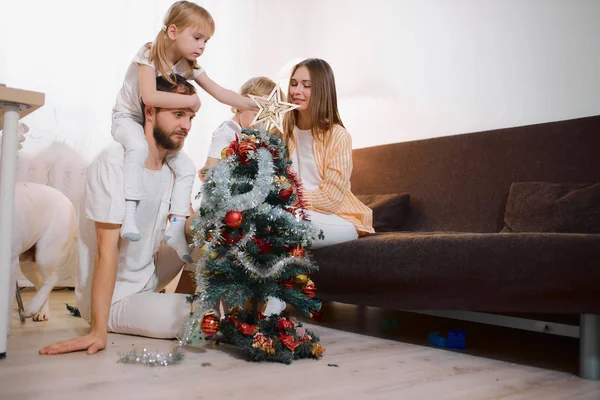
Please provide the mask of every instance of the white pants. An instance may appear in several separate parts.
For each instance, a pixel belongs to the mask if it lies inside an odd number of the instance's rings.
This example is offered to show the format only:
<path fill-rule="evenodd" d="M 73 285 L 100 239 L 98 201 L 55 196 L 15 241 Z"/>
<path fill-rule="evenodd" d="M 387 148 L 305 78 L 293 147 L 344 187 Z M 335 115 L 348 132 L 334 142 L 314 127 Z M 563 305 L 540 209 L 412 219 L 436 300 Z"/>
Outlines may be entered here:
<path fill-rule="evenodd" d="M 358 232 L 353 224 L 334 214 L 325 214 L 313 211 L 307 211 L 309 218 L 315 227 L 322 230 L 324 235 L 324 239 L 315 239 L 312 245 L 312 249 L 317 249 L 348 241 L 358 239 Z"/>
<path fill-rule="evenodd" d="M 143 174 L 145 162 L 149 154 L 148 146 L 144 132 L 141 119 L 129 114 L 113 112 L 112 131 L 113 138 L 125 147 L 125 156 L 123 168 L 125 198 L 129 200 L 141 200 L 143 193 Z M 176 175 L 172 193 L 170 214 L 189 216 L 189 206 L 191 198 L 192 188 L 196 175 L 196 167 L 189 156 L 181 150 L 168 152 L 166 161 Z"/>
<path fill-rule="evenodd" d="M 189 317 L 190 305 L 186 299 L 188 295 L 182 294 L 164 294 L 158 293 L 178 275 L 184 265 L 172 247 L 162 244 L 160 249 L 155 259 L 156 271 L 140 293 L 133 293 L 111 305 L 109 316 L 108 328 L 109 332 L 142 336 L 154 338 L 169 339 L 177 337 Z M 193 265 L 186 265 L 186 269 L 193 268 Z"/>

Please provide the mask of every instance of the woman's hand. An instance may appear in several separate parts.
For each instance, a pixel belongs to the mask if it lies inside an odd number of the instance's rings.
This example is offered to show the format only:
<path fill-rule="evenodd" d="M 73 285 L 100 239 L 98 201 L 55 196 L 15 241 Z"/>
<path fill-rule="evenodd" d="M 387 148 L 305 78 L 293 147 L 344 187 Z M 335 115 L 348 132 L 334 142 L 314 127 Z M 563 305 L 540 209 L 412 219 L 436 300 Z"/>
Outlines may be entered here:
<path fill-rule="evenodd" d="M 46 346 L 39 350 L 39 355 L 54 355 L 86 350 L 89 355 L 97 353 L 97 352 L 106 348 L 106 334 L 99 334 L 91 332 L 88 335 L 71 339 Z"/>

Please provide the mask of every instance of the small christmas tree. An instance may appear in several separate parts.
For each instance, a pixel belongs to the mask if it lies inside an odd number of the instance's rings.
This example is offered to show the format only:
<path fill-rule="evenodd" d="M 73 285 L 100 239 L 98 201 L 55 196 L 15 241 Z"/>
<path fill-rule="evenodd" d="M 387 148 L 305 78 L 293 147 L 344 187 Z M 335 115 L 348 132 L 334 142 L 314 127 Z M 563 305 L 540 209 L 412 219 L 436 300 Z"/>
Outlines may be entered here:
<path fill-rule="evenodd" d="M 200 248 L 200 257 L 197 261 L 196 279 L 198 286 L 197 293 L 190 300 L 194 302 L 193 312 L 184 332 L 184 339 L 194 336 L 194 329 L 200 329 L 209 338 L 220 332 L 221 341 L 237 346 L 253 361 L 267 360 L 288 363 L 297 358 L 320 358 L 324 351 L 317 335 L 304 329 L 301 324 L 277 315 L 265 317 L 257 309 L 259 303 L 269 296 L 278 297 L 307 317 L 320 310 L 322 304 L 315 298 L 316 287 L 308 275 L 319 268 L 307 257 L 314 237 L 322 236 L 322 232 L 317 232 L 304 213 L 301 185 L 291 169 L 286 147 L 280 137 L 263 130 L 244 130 L 222 153 L 223 161 L 208 171 L 201 193 L 201 203 L 192 226 L 194 245 Z M 223 302 L 227 310 L 223 317 L 219 319 L 218 302 Z M 243 308 L 250 302 L 251 307 Z"/>

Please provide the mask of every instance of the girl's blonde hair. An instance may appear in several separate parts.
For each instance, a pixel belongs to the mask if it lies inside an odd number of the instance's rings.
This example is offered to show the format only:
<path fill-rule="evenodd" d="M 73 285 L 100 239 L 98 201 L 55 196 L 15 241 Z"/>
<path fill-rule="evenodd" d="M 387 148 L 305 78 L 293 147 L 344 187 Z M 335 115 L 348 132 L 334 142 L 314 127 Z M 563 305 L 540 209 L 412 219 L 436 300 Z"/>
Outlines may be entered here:
<path fill-rule="evenodd" d="M 262 97 L 268 96 L 276 86 L 275 82 L 269 78 L 261 76 L 250 79 L 244 83 L 241 87 L 239 93 L 243 96 L 248 97 L 251 95 Z M 231 109 L 233 113 L 236 113 L 238 110 L 233 107 Z"/>
<path fill-rule="evenodd" d="M 190 1 L 177 1 L 168 10 L 163 21 L 163 25 L 166 29 L 161 28 L 150 48 L 150 53 L 149 60 L 155 64 L 159 73 L 167 79 L 171 83 L 175 84 L 175 80 L 171 77 L 172 72 L 166 61 L 166 42 L 168 38 L 167 33 L 168 27 L 172 25 L 176 26 L 178 30 L 184 30 L 191 26 L 195 30 L 200 31 L 205 38 L 211 37 L 214 33 L 215 27 L 215 23 L 210 13 L 202 7 Z M 185 76 L 189 76 L 193 70 L 200 68 L 196 60 L 192 61 L 186 60 L 188 64 L 188 68 L 185 73 Z"/>
<path fill-rule="evenodd" d="M 309 108 L 312 124 L 311 130 L 313 137 L 320 139 L 337 124 L 343 126 L 337 106 L 337 95 L 334 75 L 331 67 L 325 60 L 314 58 L 304 60 L 294 66 L 290 75 L 290 80 L 288 92 L 288 98 L 293 98 L 290 94 L 292 77 L 297 69 L 303 66 L 307 68 L 310 74 L 311 88 L 311 95 Z M 285 114 L 284 121 L 284 130 L 283 134 L 285 142 L 289 145 L 298 116 L 298 110 L 294 110 Z"/>

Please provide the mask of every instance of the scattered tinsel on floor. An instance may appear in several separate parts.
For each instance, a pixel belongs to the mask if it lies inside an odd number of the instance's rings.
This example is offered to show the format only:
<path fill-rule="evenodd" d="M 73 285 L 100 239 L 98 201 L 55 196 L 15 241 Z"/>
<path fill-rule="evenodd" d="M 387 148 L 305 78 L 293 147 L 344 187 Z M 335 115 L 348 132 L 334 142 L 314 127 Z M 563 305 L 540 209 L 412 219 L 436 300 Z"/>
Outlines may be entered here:
<path fill-rule="evenodd" d="M 76 306 L 70 306 L 69 304 L 65 303 L 66 307 L 66 309 L 70 312 L 72 316 L 77 317 L 81 317 L 81 316 L 80 312 Z"/>
<path fill-rule="evenodd" d="M 146 348 L 142 349 L 140 354 L 136 349 L 120 354 L 118 362 L 122 364 L 141 364 L 152 367 L 157 366 L 167 366 L 179 363 L 184 359 L 184 347 L 188 345 L 198 346 L 205 342 L 205 336 L 200 327 L 199 323 L 194 323 L 191 319 L 185 325 L 179 335 L 175 344 L 170 352 L 148 352 Z"/>
<path fill-rule="evenodd" d="M 167 353 L 159 352 L 151 352 L 144 348 L 138 353 L 137 349 L 120 354 L 118 362 L 122 364 L 142 364 L 153 367 L 158 366 L 167 366 L 179 363 L 184 359 L 184 347 L 179 343 L 173 347 L 172 351 Z"/>

